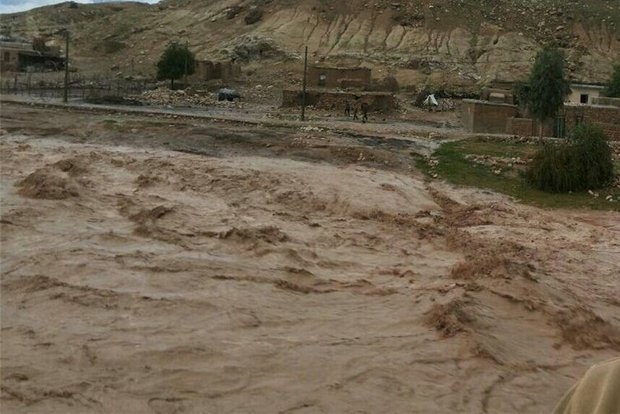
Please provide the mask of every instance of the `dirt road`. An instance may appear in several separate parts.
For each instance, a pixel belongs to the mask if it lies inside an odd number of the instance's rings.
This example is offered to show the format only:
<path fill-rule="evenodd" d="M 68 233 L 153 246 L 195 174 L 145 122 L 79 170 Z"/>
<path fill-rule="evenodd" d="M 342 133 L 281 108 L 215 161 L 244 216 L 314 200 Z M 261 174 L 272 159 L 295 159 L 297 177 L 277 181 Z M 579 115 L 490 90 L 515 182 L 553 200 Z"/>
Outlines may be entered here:
<path fill-rule="evenodd" d="M 615 356 L 620 349 L 619 275 L 620 227 L 617 213 L 547 211 L 525 206 L 488 192 L 426 182 L 414 168 L 409 144 L 394 139 L 381 142 L 328 132 L 105 114 L 90 114 L 4 105 L 2 111 L 1 163 L 2 321 L 2 411 L 13 413 L 333 413 L 386 412 L 547 413 L 564 392 L 591 364 Z"/>

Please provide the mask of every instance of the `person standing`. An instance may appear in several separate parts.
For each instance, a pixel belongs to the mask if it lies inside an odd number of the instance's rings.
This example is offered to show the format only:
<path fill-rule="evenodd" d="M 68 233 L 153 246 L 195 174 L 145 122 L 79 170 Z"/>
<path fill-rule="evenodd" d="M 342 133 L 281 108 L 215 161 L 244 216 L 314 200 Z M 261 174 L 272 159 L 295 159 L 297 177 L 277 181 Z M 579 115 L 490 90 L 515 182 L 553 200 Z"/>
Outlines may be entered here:
<path fill-rule="evenodd" d="M 351 109 L 350 102 L 347 100 L 346 99 L 345 106 L 345 110 L 344 112 L 346 117 L 348 118 L 350 117 L 350 113 Z"/>
<path fill-rule="evenodd" d="M 368 111 L 369 107 L 368 103 L 364 102 L 361 104 L 362 116 L 362 121 L 363 123 L 367 122 L 368 118 Z"/>

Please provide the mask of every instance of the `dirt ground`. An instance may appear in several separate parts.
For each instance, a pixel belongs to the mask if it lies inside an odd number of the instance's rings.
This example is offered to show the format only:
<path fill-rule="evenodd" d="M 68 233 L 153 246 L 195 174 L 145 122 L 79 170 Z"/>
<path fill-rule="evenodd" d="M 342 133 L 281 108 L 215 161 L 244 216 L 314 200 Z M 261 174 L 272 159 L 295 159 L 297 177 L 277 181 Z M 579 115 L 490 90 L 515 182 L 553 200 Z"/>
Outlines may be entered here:
<path fill-rule="evenodd" d="M 428 182 L 414 167 L 415 143 L 406 140 L 366 138 L 332 132 L 184 119 L 172 119 L 35 108 L 5 103 L 2 108 L 1 166 L 2 352 L 2 413 L 378 413 L 547 413 L 564 392 L 591 364 L 616 356 L 620 348 L 620 221 L 617 213 L 594 211 L 548 211 L 520 204 L 488 191 L 453 187 L 438 181 Z"/>

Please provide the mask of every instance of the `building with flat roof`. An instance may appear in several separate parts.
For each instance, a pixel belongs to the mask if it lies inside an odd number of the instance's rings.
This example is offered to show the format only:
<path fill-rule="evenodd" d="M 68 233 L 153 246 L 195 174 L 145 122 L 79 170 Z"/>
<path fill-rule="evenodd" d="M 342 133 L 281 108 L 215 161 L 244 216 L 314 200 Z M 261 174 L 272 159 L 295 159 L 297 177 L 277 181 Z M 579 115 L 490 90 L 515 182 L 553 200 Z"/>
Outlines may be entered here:
<path fill-rule="evenodd" d="M 572 83 L 570 87 L 571 87 L 571 92 L 566 101 L 572 104 L 593 104 L 593 98 L 597 98 L 600 97 L 605 89 L 605 86 L 599 84 L 583 83 Z"/>

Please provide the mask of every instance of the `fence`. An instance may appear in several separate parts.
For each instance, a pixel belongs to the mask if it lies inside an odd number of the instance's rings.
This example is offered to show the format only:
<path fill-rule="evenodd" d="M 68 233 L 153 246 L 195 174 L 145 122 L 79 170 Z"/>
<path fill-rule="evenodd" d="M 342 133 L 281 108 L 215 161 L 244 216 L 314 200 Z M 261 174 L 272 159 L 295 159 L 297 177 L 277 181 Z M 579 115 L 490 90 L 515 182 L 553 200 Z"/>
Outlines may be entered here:
<path fill-rule="evenodd" d="M 145 91 L 156 87 L 155 81 L 144 80 L 107 78 L 98 76 L 87 78 L 83 77 L 78 74 L 70 74 L 68 89 L 68 98 L 73 99 L 85 99 L 100 98 L 106 96 L 123 97 L 141 94 Z M 50 99 L 62 98 L 64 93 L 64 74 L 54 73 L 23 73 L 3 75 L 0 85 L 0 93 Z"/>

